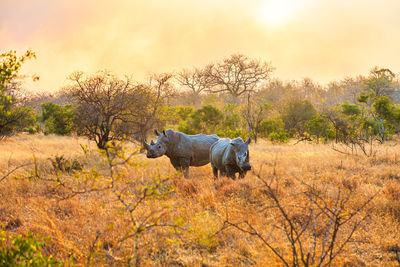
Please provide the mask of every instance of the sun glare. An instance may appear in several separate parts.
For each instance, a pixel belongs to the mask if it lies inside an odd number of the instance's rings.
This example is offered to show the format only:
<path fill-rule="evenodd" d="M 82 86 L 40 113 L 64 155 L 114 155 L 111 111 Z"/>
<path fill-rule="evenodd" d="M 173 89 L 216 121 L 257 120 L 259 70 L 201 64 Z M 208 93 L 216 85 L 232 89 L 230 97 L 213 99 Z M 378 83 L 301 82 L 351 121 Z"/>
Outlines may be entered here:
<path fill-rule="evenodd" d="M 259 8 L 257 15 L 257 18 L 260 22 L 270 26 L 276 27 L 288 23 L 292 17 L 296 15 L 297 12 L 305 6 L 306 2 L 308 2 L 311 0 L 268 0 L 263 3 Z"/>

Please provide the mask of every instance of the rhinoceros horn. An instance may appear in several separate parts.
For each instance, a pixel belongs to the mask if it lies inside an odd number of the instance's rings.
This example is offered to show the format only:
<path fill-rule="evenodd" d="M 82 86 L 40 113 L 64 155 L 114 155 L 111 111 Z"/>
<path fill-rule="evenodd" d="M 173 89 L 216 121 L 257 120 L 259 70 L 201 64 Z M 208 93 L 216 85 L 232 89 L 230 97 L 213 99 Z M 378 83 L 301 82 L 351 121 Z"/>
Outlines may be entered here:
<path fill-rule="evenodd" d="M 145 149 L 148 150 L 150 146 L 149 145 L 146 140 L 146 138 L 143 143 Z"/>

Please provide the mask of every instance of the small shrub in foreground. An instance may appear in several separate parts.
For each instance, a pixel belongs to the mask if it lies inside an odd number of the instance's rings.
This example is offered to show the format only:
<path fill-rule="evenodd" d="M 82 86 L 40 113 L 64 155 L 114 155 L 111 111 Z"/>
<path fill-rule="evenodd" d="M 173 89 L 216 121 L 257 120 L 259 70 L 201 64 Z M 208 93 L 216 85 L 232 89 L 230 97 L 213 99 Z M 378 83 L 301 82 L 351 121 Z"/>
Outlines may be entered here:
<path fill-rule="evenodd" d="M 30 233 L 25 236 L 19 235 L 13 235 L 12 233 L 8 233 L 0 229 L 0 265 L 3 266 L 61 266 L 61 263 L 54 259 L 50 256 L 45 256 L 42 254 L 42 250 L 44 243 L 37 241 L 35 237 Z"/>

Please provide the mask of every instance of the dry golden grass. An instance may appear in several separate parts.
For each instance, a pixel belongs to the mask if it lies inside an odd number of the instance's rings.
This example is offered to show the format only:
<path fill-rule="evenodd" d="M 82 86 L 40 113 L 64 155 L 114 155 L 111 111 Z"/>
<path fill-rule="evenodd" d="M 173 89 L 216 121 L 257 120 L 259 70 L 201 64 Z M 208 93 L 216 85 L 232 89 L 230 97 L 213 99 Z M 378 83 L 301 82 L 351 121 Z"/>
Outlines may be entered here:
<path fill-rule="evenodd" d="M 0 145 L 0 171 L 12 166 L 16 166 L 27 162 L 31 162 L 34 156 L 41 161 L 47 160 L 49 157 L 53 157 L 57 155 L 66 155 L 72 157 L 82 154 L 82 150 L 79 144 L 85 145 L 89 145 L 94 148 L 95 145 L 84 138 L 61 136 L 57 136 L 51 135 L 47 136 L 41 135 L 34 135 L 21 134 L 14 137 L 1 140 Z"/>
<path fill-rule="evenodd" d="M 144 154 L 137 155 L 135 160 L 144 164 L 121 170 L 120 183 L 140 184 L 158 175 L 170 178 L 168 184 L 176 189 L 164 200 L 151 199 L 135 211 L 138 219 L 143 219 L 146 214 L 155 214 L 160 207 L 165 207 L 166 212 L 159 217 L 160 222 L 179 222 L 180 230 L 176 233 L 169 227 L 157 227 L 142 234 L 138 243 L 137 257 L 139 265 L 230 266 L 283 266 L 282 262 L 257 238 L 232 227 L 223 227 L 226 220 L 235 223 L 247 221 L 272 244 L 283 251 L 288 248 L 287 238 L 275 229 L 280 213 L 275 209 L 267 209 L 272 203 L 258 175 L 270 183 L 275 193 L 293 220 L 300 224 L 305 220 L 301 206 L 307 201 L 303 194 L 311 186 L 329 203 L 334 203 L 339 188 L 352 196 L 345 209 L 353 210 L 378 193 L 359 215 L 368 215 L 343 251 L 334 261 L 334 265 L 359 266 L 398 266 L 394 251 L 400 240 L 400 145 L 390 144 L 376 147 L 378 154 L 370 159 L 362 155 L 346 155 L 333 151 L 329 145 L 320 144 L 274 145 L 262 140 L 250 146 L 250 159 L 253 169 L 244 179 L 235 181 L 225 178 L 213 181 L 211 167 L 207 166 L 190 169 L 191 179 L 185 180 L 181 174 L 175 172 L 167 158 L 147 159 Z M 22 169 L 0 182 L 0 222 L 6 230 L 21 233 L 31 232 L 52 238 L 45 247 L 45 252 L 53 254 L 60 260 L 70 259 L 72 264 L 83 265 L 121 265 L 126 264 L 136 240 L 119 242 L 132 225 L 126 210 L 110 191 L 91 192 L 70 197 L 67 189 L 45 179 L 55 177 L 49 159 L 62 155 L 66 158 L 79 160 L 86 169 L 96 168 L 102 173 L 107 173 L 107 166 L 97 153 L 94 144 L 83 138 L 44 136 L 23 136 L 12 137 L 0 143 L 0 177 L 16 166 L 31 161 L 34 154 L 40 167 L 39 178 L 32 174 L 32 166 Z M 80 181 L 71 173 L 59 172 L 61 176 L 77 187 L 87 188 L 87 184 Z M 87 145 L 90 152 L 84 153 L 79 144 Z M 343 234 L 350 232 L 350 225 L 343 225 Z M 282 254 L 290 260 L 289 250 Z M 67 196 L 66 200 L 60 200 L 59 196 Z"/>

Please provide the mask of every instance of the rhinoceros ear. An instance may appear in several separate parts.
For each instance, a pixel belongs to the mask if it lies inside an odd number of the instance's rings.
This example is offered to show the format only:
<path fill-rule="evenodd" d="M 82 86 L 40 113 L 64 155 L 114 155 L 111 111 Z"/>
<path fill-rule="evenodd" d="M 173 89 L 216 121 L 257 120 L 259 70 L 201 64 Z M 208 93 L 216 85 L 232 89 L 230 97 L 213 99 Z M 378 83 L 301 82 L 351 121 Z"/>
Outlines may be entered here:
<path fill-rule="evenodd" d="M 154 132 L 156 136 L 159 136 L 160 134 L 156 128 L 154 131 Z"/>
<path fill-rule="evenodd" d="M 252 143 L 251 142 L 251 138 L 249 137 L 246 142 L 248 144 Z"/>
<path fill-rule="evenodd" d="M 152 139 L 150 145 L 154 145 L 155 144 L 153 140 Z"/>

